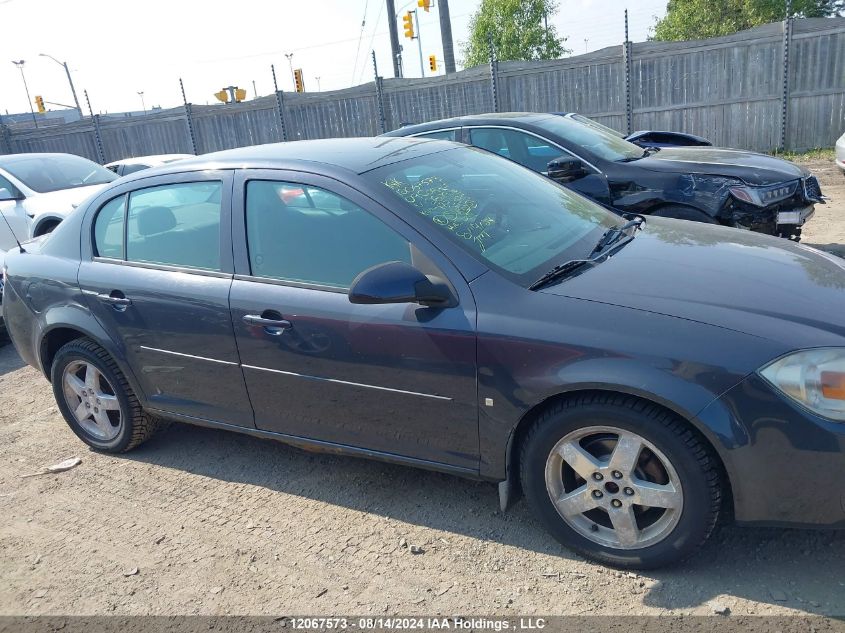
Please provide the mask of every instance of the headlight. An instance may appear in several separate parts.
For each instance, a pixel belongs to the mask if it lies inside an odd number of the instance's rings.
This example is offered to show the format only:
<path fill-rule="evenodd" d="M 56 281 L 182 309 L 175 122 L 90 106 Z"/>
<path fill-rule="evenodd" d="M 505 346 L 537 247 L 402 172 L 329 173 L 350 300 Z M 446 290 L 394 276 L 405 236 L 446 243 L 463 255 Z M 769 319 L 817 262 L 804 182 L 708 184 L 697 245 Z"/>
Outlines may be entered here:
<path fill-rule="evenodd" d="M 782 183 L 765 187 L 735 186 L 730 188 L 731 194 L 739 200 L 757 206 L 764 207 L 789 198 L 795 194 L 798 186 L 798 182 L 792 182 L 790 183 Z"/>
<path fill-rule="evenodd" d="M 786 395 L 819 415 L 838 421 L 845 421 L 845 348 L 821 348 L 792 353 L 764 367 L 759 373 L 774 386 Z"/>

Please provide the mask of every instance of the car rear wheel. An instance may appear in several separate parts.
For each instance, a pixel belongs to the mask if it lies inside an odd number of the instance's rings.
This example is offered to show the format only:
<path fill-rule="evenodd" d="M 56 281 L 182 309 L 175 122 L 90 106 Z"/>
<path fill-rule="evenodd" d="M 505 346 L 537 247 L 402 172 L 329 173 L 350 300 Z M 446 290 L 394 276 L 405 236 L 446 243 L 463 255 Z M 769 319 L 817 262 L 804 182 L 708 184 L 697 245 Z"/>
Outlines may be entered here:
<path fill-rule="evenodd" d="M 673 218 L 711 224 L 715 224 L 719 223 L 714 218 L 699 210 L 694 208 L 681 205 L 668 205 L 657 209 L 649 215 L 657 217 Z"/>
<path fill-rule="evenodd" d="M 71 430 L 87 444 L 97 450 L 114 453 L 126 452 L 141 444 L 154 434 L 160 425 L 160 421 L 144 412 L 125 377 L 106 351 L 89 339 L 83 338 L 71 341 L 59 349 L 53 361 L 51 372 L 52 385 L 57 404 Z"/>
<path fill-rule="evenodd" d="M 533 511 L 560 542 L 588 558 L 618 567 L 646 569 L 678 562 L 695 552 L 708 538 L 717 521 L 721 504 L 720 477 L 710 450 L 683 421 L 655 405 L 625 396 L 609 394 L 586 394 L 562 402 L 547 411 L 531 428 L 523 443 L 520 463 L 522 487 Z"/>

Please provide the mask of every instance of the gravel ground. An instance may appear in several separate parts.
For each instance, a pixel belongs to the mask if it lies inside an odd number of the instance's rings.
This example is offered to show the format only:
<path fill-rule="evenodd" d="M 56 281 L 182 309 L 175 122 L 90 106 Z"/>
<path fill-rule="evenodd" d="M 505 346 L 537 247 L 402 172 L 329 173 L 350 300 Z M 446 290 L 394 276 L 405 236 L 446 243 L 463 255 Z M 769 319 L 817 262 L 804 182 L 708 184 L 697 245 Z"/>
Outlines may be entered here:
<path fill-rule="evenodd" d="M 274 442 L 177 424 L 132 453 L 117 457 L 92 453 L 69 431 L 56 409 L 50 386 L 34 369 L 23 366 L 10 344 L 0 348 L 0 509 L 0 615 L 67 614 L 269 614 L 292 613 L 398 614 L 712 614 L 721 606 L 736 614 L 845 615 L 845 533 L 723 527 L 700 554 L 682 567 L 640 575 L 614 571 L 586 562 L 556 544 L 531 518 L 522 502 L 503 515 L 498 511 L 496 486 L 407 468 L 301 451 Z M 805 232 L 805 242 L 845 254 L 845 180 L 827 164 L 812 164 L 832 202 L 820 208 Z M 80 466 L 62 474 L 20 478 L 73 455 L 83 458 Z M 422 553 L 412 554 L 410 545 L 422 547 Z"/>

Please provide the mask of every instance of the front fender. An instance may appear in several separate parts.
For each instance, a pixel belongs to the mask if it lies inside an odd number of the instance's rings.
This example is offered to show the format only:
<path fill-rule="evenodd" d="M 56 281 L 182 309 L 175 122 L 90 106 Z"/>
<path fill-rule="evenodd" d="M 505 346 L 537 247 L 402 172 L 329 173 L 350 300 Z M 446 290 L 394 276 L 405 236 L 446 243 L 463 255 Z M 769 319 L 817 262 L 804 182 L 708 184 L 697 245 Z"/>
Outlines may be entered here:
<path fill-rule="evenodd" d="M 729 378 L 709 384 L 693 379 L 708 371 L 702 367 L 684 367 L 664 368 L 647 365 L 636 359 L 619 357 L 587 359 L 566 365 L 558 372 L 547 377 L 547 385 L 536 385 L 529 399 L 504 398 L 493 407 L 482 407 L 479 419 L 481 451 L 480 475 L 488 479 L 501 480 L 514 476 L 512 465 L 515 461 L 515 441 L 518 436 L 548 404 L 559 398 L 585 391 L 601 391 L 630 395 L 659 405 L 673 412 L 688 422 L 708 440 L 724 462 L 724 453 L 747 442 L 748 432 L 736 418 L 709 416 L 705 423 L 698 414 L 721 395 L 742 381 L 746 374 L 731 374 Z M 481 382 L 481 403 L 497 391 Z"/>

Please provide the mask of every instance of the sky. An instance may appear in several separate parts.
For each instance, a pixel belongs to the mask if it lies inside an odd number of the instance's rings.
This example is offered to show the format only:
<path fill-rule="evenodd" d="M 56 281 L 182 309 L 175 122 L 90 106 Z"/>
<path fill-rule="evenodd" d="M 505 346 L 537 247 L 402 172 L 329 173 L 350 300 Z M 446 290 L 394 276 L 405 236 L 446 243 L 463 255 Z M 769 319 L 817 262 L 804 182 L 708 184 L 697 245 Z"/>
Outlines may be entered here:
<path fill-rule="evenodd" d="M 195 104 L 216 103 L 213 93 L 230 84 L 247 89 L 248 96 L 273 94 L 271 67 L 274 63 L 280 89 L 293 90 L 292 68 L 302 68 L 306 91 L 337 90 L 373 80 L 370 50 L 375 50 L 381 76 L 392 76 L 385 0 L 146 0 L 137 3 L 108 0 L 0 0 L 0 112 L 26 112 L 29 108 L 20 72 L 11 60 L 25 60 L 23 67 L 31 98 L 41 94 L 50 110 L 62 108 L 51 103 L 73 105 L 72 96 L 63 67 L 42 53 L 68 63 L 83 109 L 88 113 L 82 90 L 87 89 L 94 112 L 139 111 L 152 106 L 173 107 L 182 104 L 178 78 L 183 79 L 188 100 Z M 559 0 L 559 11 L 550 19 L 575 55 L 618 44 L 624 39 L 624 9 L 629 8 L 630 39 L 643 42 L 656 18 L 665 14 L 666 0 Z M 426 77 L 431 53 L 442 60 L 437 0 L 429 13 L 419 11 L 420 32 Z M 478 8 L 479 0 L 449 0 L 456 55 L 460 70 L 461 43 L 467 39 L 469 18 Z M 404 49 L 405 77 L 420 77 L 418 43 L 402 38 L 400 17 L 399 32 Z M 397 13 L 416 8 L 416 0 L 395 0 Z"/>

